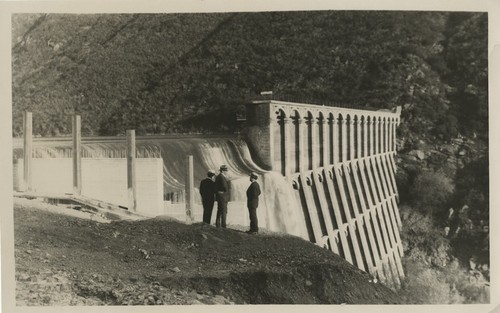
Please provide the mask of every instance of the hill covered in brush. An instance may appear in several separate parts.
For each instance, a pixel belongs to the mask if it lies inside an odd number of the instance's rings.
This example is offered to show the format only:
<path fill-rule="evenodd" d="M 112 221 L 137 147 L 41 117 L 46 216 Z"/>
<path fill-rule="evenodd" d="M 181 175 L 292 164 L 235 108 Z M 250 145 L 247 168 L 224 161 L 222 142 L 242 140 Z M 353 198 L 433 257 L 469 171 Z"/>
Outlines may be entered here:
<path fill-rule="evenodd" d="M 28 109 L 34 112 L 34 133 L 44 136 L 70 133 L 69 115 L 75 112 L 82 114 L 84 133 L 103 135 L 119 134 L 130 128 L 136 129 L 139 134 L 183 132 L 231 132 L 237 129 L 235 115 L 243 110 L 243 104 L 263 90 L 272 90 L 276 99 L 331 105 L 389 108 L 399 105 L 404 106 L 402 134 L 411 137 L 437 136 L 445 140 L 461 132 L 487 134 L 487 15 L 482 13 L 310 11 L 302 12 L 221 13 L 215 14 L 120 14 L 74 15 L 62 14 L 14 15 L 12 43 L 14 136 L 21 135 L 23 109 Z"/>

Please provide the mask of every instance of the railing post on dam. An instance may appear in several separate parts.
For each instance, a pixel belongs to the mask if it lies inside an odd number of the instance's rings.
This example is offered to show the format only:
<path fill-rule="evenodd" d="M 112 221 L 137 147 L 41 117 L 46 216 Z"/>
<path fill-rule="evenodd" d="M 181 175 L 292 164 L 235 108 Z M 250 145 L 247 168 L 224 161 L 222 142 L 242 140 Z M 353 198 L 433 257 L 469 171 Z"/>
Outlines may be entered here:
<path fill-rule="evenodd" d="M 186 207 L 186 219 L 188 223 L 192 223 L 194 220 L 193 212 L 195 204 L 194 201 L 194 172 L 193 159 L 193 155 L 188 155 L 186 159 L 186 176 L 185 191 L 186 199 L 185 203 Z"/>
<path fill-rule="evenodd" d="M 32 165 L 32 156 L 33 152 L 32 143 L 32 112 L 25 111 L 23 116 L 24 136 L 23 141 L 24 147 L 23 151 L 24 155 L 24 174 L 23 172 L 24 186 L 26 191 L 31 191 L 32 183 L 31 175 Z"/>
<path fill-rule="evenodd" d="M 137 201 L 136 178 L 136 145 L 135 130 L 126 130 L 127 140 L 127 185 L 129 205 L 130 209 L 135 212 L 137 209 Z"/>
<path fill-rule="evenodd" d="M 73 148 L 72 152 L 73 170 L 73 192 L 77 195 L 81 195 L 82 189 L 82 179 L 81 156 L 81 119 L 80 115 L 74 115 L 72 119 L 72 140 Z"/>
<path fill-rule="evenodd" d="M 294 186 L 295 198 L 302 208 L 310 240 L 318 245 L 323 246 L 376 277 L 389 286 L 397 289 L 404 274 L 401 261 L 403 251 L 399 231 L 401 224 L 397 202 L 397 188 L 395 178 L 396 127 L 399 123 L 400 107 L 393 111 L 373 111 L 321 106 L 272 100 L 251 102 L 247 106 L 247 126 L 244 132 L 248 144 L 255 158 L 267 169 L 279 172 Z"/>

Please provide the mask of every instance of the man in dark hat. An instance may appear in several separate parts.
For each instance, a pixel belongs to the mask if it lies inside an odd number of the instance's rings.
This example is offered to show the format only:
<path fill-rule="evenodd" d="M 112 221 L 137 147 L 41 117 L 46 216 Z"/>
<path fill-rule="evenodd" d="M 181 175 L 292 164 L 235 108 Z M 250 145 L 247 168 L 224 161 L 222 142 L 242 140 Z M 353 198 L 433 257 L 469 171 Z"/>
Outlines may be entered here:
<path fill-rule="evenodd" d="M 256 209 L 258 208 L 259 196 L 261 193 L 260 187 L 257 181 L 258 177 L 257 173 L 252 172 L 250 175 L 250 180 L 251 184 L 247 190 L 247 206 L 249 211 L 250 223 L 250 230 L 246 233 L 254 234 L 258 232 L 258 222 Z"/>
<path fill-rule="evenodd" d="M 216 177 L 215 181 L 216 193 L 216 197 L 218 205 L 217 208 L 216 223 L 216 227 L 226 228 L 227 205 L 229 200 L 229 185 L 228 180 L 226 176 L 228 169 L 226 165 L 222 165 L 220 168 L 220 174 Z"/>
<path fill-rule="evenodd" d="M 210 224 L 215 198 L 215 181 L 214 183 L 215 175 L 215 171 L 209 170 L 206 178 L 201 181 L 199 189 L 201 195 L 203 208 L 203 223 Z"/>

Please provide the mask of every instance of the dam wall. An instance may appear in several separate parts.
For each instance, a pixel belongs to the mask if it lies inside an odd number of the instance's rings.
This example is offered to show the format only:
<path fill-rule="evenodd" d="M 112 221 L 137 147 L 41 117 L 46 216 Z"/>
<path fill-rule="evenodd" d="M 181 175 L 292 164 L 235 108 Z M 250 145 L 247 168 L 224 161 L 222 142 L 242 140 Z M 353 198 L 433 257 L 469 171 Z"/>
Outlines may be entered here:
<path fill-rule="evenodd" d="M 260 227 L 274 231 L 298 236 L 330 250 L 360 269 L 366 271 L 390 287 L 398 288 L 404 273 L 401 261 L 403 250 L 399 232 L 401 225 L 398 207 L 398 195 L 395 177 L 396 129 L 400 120 L 400 112 L 359 110 L 269 100 L 252 102 L 247 105 L 246 129 L 240 135 L 208 136 L 176 136 L 162 135 L 137 137 L 136 152 L 137 210 L 148 215 L 171 215 L 183 220 L 186 214 L 183 192 L 186 184 L 186 157 L 193 156 L 194 201 L 192 211 L 197 222 L 201 221 L 202 207 L 197 187 L 209 169 L 216 170 L 224 163 L 229 169 L 230 191 L 228 222 L 244 226 L 249 225 L 245 191 L 249 185 L 249 172 L 257 172 L 262 192 L 257 212 Z M 127 159 L 130 155 L 128 142 L 119 137 L 86 137 L 79 148 L 81 157 L 82 195 L 127 207 L 129 195 L 127 188 Z M 70 138 L 36 138 L 28 151 L 33 157 L 29 167 L 31 185 L 29 189 L 38 192 L 71 193 L 74 189 L 71 163 L 74 147 Z M 18 190 L 23 190 L 23 155 L 26 149 L 19 143 L 14 146 L 15 174 Z M 177 195 L 174 202 L 171 195 Z M 216 218 L 214 209 L 212 221 Z"/>
<path fill-rule="evenodd" d="M 401 225 L 398 207 L 398 195 L 395 177 L 396 129 L 400 121 L 400 111 L 369 111 L 269 100 L 252 102 L 247 105 L 247 130 L 245 134 L 250 147 L 262 166 L 272 171 L 281 173 L 293 188 L 296 202 L 300 204 L 305 218 L 309 240 L 336 253 L 360 269 L 368 272 L 390 286 L 398 288 L 404 273 L 401 261 L 403 250 L 399 232 Z"/>

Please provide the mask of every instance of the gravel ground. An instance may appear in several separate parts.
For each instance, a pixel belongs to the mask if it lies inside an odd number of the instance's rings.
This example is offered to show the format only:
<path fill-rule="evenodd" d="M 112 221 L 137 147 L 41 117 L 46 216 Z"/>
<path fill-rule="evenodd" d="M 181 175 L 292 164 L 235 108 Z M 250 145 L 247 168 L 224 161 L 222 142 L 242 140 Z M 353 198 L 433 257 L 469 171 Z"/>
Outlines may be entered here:
<path fill-rule="evenodd" d="M 63 205 L 49 205 L 37 200 L 15 199 L 14 223 L 15 231 L 16 291 L 16 303 L 21 306 L 48 305 L 152 305 L 177 304 L 238 304 L 349 303 L 353 304 L 378 303 L 398 303 L 398 299 L 394 292 L 382 285 L 375 282 L 371 276 L 361 271 L 327 250 L 318 247 L 297 237 L 264 231 L 256 235 L 247 235 L 241 227 L 221 229 L 201 224 L 188 225 L 172 219 L 163 217 L 136 221 L 110 221 L 95 213 L 78 211 Z"/>

